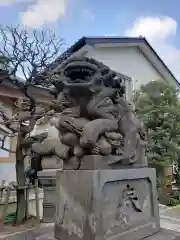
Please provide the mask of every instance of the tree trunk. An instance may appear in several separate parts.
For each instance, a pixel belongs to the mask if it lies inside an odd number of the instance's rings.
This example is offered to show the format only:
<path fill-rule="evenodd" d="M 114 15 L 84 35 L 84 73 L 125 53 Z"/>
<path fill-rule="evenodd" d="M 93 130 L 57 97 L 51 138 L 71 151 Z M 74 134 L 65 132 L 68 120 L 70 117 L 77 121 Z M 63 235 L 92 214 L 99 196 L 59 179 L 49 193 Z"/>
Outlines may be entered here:
<path fill-rule="evenodd" d="M 16 169 L 17 183 L 18 187 L 21 187 L 25 185 L 24 167 L 24 161 L 22 149 L 21 144 L 23 138 L 21 134 L 22 133 L 20 133 L 17 138 L 16 156 Z M 18 224 L 22 222 L 25 218 L 26 200 L 26 198 L 24 189 L 17 189 L 17 201 L 16 218 L 16 223 Z"/>

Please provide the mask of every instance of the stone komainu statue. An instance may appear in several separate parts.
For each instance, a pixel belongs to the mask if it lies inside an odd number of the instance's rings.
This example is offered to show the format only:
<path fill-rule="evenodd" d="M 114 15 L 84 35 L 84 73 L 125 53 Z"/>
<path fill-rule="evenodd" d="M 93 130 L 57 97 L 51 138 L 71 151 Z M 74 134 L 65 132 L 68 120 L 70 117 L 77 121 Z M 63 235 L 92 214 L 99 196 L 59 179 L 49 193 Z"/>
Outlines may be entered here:
<path fill-rule="evenodd" d="M 141 122 L 137 119 L 135 115 L 124 98 L 124 86 L 121 77 L 118 77 L 117 73 L 113 71 L 108 67 L 101 63 L 93 59 L 85 58 L 71 58 L 55 69 L 52 78 L 53 83 L 57 91 L 57 97 L 52 106 L 55 110 L 54 116 L 48 121 L 58 132 L 58 138 L 54 139 L 46 139 L 39 143 L 34 143 L 31 150 L 42 156 L 54 155 L 66 165 L 69 165 L 70 169 L 81 169 L 81 160 L 84 156 L 93 155 L 97 155 L 106 157 L 108 166 L 113 166 L 118 164 L 123 165 L 132 165 L 137 163 L 141 166 L 144 162 L 145 151 L 145 134 Z"/>

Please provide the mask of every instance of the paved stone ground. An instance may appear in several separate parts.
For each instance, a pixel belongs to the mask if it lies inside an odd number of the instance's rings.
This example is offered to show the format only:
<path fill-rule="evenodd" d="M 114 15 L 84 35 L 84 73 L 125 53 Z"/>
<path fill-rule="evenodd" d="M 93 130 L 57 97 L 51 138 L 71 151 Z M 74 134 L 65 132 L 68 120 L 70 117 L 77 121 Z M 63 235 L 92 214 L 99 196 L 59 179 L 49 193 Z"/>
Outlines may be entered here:
<path fill-rule="evenodd" d="M 20 225 L 17 226 L 12 224 L 13 223 L 6 224 L 2 227 L 0 224 L 0 240 L 3 236 L 4 237 L 10 234 L 12 235 L 13 234 L 17 234 L 22 232 L 29 231 L 29 230 L 37 228 L 37 227 L 41 225 L 40 224 L 37 220 L 38 219 L 31 217 L 33 218 L 30 218 Z"/>
<path fill-rule="evenodd" d="M 161 227 L 166 229 L 168 230 L 164 230 L 155 237 L 155 236 L 150 237 L 145 240 L 180 240 L 180 206 L 175 207 L 171 208 L 161 205 L 160 205 L 161 225 Z M 34 228 L 25 231 L 20 233 L 11 233 L 11 234 L 7 232 L 0 233 L 0 239 L 3 240 L 55 240 L 53 235 L 53 224 L 41 224 L 38 228 Z M 170 232 L 172 231 L 170 230 L 175 231 L 179 234 L 178 238 L 174 237 L 174 233 Z"/>
<path fill-rule="evenodd" d="M 158 233 L 154 235 L 148 237 L 143 240 L 180 240 L 180 234 L 170 230 L 165 229 L 161 229 L 161 232 Z"/>
<path fill-rule="evenodd" d="M 172 207 L 160 206 L 161 225 L 163 228 L 170 229 L 175 231 L 180 232 L 180 206 Z"/>
<path fill-rule="evenodd" d="M 48 227 L 44 227 L 35 231 L 31 231 L 24 233 L 19 234 L 11 236 L 6 236 L 8 237 L 3 238 L 3 240 L 56 240 L 53 235 L 53 229 Z M 162 229 L 161 232 L 158 233 L 154 235 L 148 237 L 143 240 L 180 240 L 180 233 L 177 233 L 173 231 L 165 229 Z M 46 232 L 45 234 L 45 230 L 46 228 Z"/>
<path fill-rule="evenodd" d="M 180 219 L 178 219 L 170 217 L 165 216 L 161 216 L 161 227 L 171 230 L 178 231 L 176 232 L 180 232 Z"/>
<path fill-rule="evenodd" d="M 25 232 L 14 234 L 9 235 L 3 238 L 0 239 L 3 240 L 55 240 L 53 232 L 53 225 L 50 226 L 46 225 L 43 224 L 40 228 L 37 229 L 33 229 Z M 162 229 L 161 232 L 144 239 L 145 240 L 180 240 L 180 233 L 173 231 L 165 229 Z"/>
<path fill-rule="evenodd" d="M 8 233 L 4 233 L 3 232 L 4 236 L 0 234 L 0 239 L 3 240 L 48 240 L 53 239 L 54 225 L 52 224 L 42 224 L 37 228 L 32 228 L 32 229 L 21 232 L 13 233 L 12 234 Z"/>

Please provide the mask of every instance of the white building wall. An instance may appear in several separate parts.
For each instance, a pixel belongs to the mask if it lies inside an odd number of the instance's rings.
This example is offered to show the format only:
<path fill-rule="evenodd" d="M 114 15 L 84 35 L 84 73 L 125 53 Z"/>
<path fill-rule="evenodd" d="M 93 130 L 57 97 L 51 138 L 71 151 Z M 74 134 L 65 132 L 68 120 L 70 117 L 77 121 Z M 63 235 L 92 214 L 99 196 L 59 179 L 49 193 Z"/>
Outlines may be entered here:
<path fill-rule="evenodd" d="M 16 179 L 15 162 L 9 162 L 9 157 L 10 153 L 1 149 L 0 150 L 0 184 L 2 180 L 6 180 L 8 182 L 17 180 Z M 6 114 L 6 115 L 11 116 L 12 116 L 12 108 L 9 104 L 5 102 L 0 99 L 0 108 L 2 108 Z M 12 140 L 8 139 L 5 142 L 5 147 L 8 149 L 10 149 L 11 141 Z M 3 161 L 2 163 L 1 160 L 2 159 L 4 159 L 7 158 L 7 163 Z M 3 129 L 4 126 L 2 125 L 0 125 L 1 128 Z M 0 118 L 0 122 L 2 120 L 1 116 Z M 0 144 L 1 146 L 1 141 Z"/>
<path fill-rule="evenodd" d="M 127 87 L 129 88 L 129 94 L 132 94 L 132 90 L 136 90 L 139 89 L 142 84 L 146 84 L 151 81 L 154 80 L 158 80 L 162 79 L 162 77 L 138 49 L 139 48 L 133 47 L 98 47 L 95 49 L 91 48 L 87 53 L 86 56 L 95 58 L 95 59 L 103 62 L 103 63 L 107 65 L 114 70 L 127 76 L 131 78 L 132 80 L 131 86 Z"/>
<path fill-rule="evenodd" d="M 7 182 L 16 181 L 16 175 L 15 162 L 11 162 L 3 163 L 0 162 L 0 184 L 2 180 L 5 180 Z"/>

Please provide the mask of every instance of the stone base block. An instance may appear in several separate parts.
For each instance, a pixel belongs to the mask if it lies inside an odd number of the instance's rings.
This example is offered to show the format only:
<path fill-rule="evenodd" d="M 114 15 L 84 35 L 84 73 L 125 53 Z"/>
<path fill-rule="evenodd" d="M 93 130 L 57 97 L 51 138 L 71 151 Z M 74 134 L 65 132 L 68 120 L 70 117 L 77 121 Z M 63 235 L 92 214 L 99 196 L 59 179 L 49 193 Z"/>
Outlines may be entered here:
<path fill-rule="evenodd" d="M 55 237 L 59 240 L 105 240 L 103 239 L 110 240 L 140 240 L 152 235 L 160 231 L 160 225 L 157 199 L 156 184 L 156 175 L 154 169 L 142 168 L 140 169 L 129 169 L 107 170 L 80 170 L 76 171 L 70 170 L 57 171 L 57 180 L 56 185 L 57 193 L 57 204 L 55 230 Z"/>
<path fill-rule="evenodd" d="M 45 223 L 52 223 L 56 220 L 55 219 L 56 205 L 53 203 L 44 202 L 43 205 L 43 217 L 42 221 Z"/>
<path fill-rule="evenodd" d="M 44 192 L 43 209 L 43 222 L 46 223 L 50 223 L 55 221 L 56 203 L 56 173 L 57 169 L 45 170 L 38 172 L 38 177 L 43 187 Z"/>
<path fill-rule="evenodd" d="M 51 157 L 43 157 L 41 163 L 43 171 L 45 169 L 62 169 L 63 167 L 63 161 L 61 160 L 59 160 L 59 158 L 55 156 Z"/>
<path fill-rule="evenodd" d="M 47 170 L 40 171 L 37 173 L 38 179 L 39 179 L 41 184 L 44 186 L 56 186 L 56 171 L 60 169 L 45 169 Z"/>
<path fill-rule="evenodd" d="M 84 155 L 81 159 L 81 163 L 78 169 L 80 170 L 89 170 L 106 169 L 110 169 L 108 170 L 115 169 L 128 169 L 129 167 L 130 166 L 126 165 L 123 166 L 121 162 L 119 162 L 115 164 L 116 161 L 119 160 L 119 156 L 111 156 L 93 155 Z M 66 160 L 63 164 L 63 168 L 64 170 L 68 170 L 77 169 L 73 167 L 76 166 L 76 163 L 75 163 L 68 161 L 66 163 Z M 136 163 L 132 165 L 131 164 L 131 168 L 141 168 L 148 167 L 147 161 L 144 160 L 140 165 L 140 163 Z M 77 166 L 79 165 L 79 161 L 77 164 Z"/>

